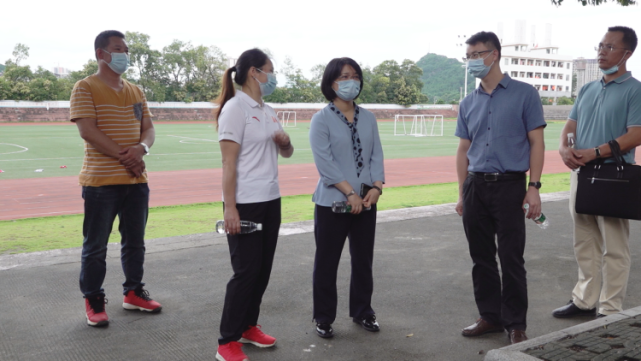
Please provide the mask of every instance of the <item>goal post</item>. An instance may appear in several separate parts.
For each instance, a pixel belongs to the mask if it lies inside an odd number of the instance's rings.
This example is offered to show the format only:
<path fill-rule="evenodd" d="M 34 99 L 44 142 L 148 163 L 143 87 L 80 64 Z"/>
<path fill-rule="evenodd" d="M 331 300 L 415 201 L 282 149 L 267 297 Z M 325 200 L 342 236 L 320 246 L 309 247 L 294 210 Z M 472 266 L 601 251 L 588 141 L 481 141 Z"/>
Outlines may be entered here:
<path fill-rule="evenodd" d="M 416 137 L 435 136 L 443 136 L 443 115 L 423 114 L 408 115 L 402 114 L 396 114 L 394 121 L 394 136 L 407 135 Z M 406 121 L 411 121 L 409 132 L 407 130 Z"/>
<path fill-rule="evenodd" d="M 278 113 L 277 111 L 277 116 L 283 127 L 296 127 L 296 122 L 297 120 L 295 111 L 279 111 Z"/>

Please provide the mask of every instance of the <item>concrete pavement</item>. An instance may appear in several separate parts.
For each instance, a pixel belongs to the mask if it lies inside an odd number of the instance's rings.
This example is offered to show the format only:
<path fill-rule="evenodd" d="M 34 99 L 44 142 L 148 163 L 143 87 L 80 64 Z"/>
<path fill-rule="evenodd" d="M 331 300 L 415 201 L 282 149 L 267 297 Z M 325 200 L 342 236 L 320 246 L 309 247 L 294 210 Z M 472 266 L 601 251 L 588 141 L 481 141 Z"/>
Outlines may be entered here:
<path fill-rule="evenodd" d="M 315 336 L 312 318 L 311 278 L 315 246 L 310 222 L 284 225 L 276 255 L 271 281 L 264 298 L 259 322 L 265 331 L 279 339 L 274 349 L 259 349 L 250 345 L 243 348 L 252 360 L 483 360 L 488 351 L 508 345 L 506 334 L 492 334 L 475 338 L 462 338 L 459 330 L 475 321 L 478 316 L 472 293 L 471 263 L 460 217 L 453 213 L 453 204 L 379 213 L 374 264 L 375 288 L 373 303 L 382 331 L 375 334 L 364 331 L 348 318 L 349 252 L 344 250 L 338 277 L 339 303 L 335 339 L 325 340 Z M 83 300 L 78 289 L 80 249 L 65 250 L 0 257 L 0 361 L 26 360 L 213 360 L 216 353 L 218 330 L 226 282 L 232 274 L 225 237 L 209 233 L 148 241 L 145 281 L 152 297 L 164 305 L 162 313 L 153 315 L 122 310 L 121 285 L 123 280 L 117 244 L 110 245 L 107 276 L 104 287 L 109 301 L 107 308 L 111 323 L 108 328 L 96 329 L 85 325 Z M 528 240 L 526 251 L 529 291 L 528 336 L 532 338 L 582 323 L 587 320 L 559 320 L 551 317 L 550 312 L 568 301 L 577 276 L 567 204 L 567 193 L 547 195 L 543 210 L 551 221 L 549 230 L 541 230 L 531 221 L 527 222 Z M 631 222 L 632 275 L 624 308 L 641 305 L 641 280 L 633 276 L 640 272 L 638 238 L 639 222 Z"/>

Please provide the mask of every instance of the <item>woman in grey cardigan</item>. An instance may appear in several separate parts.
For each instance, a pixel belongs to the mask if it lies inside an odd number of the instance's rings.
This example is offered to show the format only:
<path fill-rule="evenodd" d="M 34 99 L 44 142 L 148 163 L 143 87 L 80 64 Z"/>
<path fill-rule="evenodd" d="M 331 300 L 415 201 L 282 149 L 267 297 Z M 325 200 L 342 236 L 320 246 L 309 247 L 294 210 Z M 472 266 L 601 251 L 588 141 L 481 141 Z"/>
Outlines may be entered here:
<path fill-rule="evenodd" d="M 328 338 L 333 336 L 332 324 L 336 318 L 337 298 L 336 280 L 338 267 L 345 239 L 349 238 L 352 272 L 350 291 L 350 317 L 367 331 L 376 332 L 379 328 L 371 302 L 373 287 L 372 269 L 376 219 L 376 204 L 381 194 L 384 181 L 383 153 L 375 116 L 370 112 L 357 106 L 354 102 L 363 86 L 361 67 L 351 58 L 335 58 L 327 65 L 321 83 L 321 90 L 330 103 L 312 117 L 310 136 L 311 147 L 320 178 L 313 197 L 315 204 L 315 233 L 316 249 L 313 280 L 313 317 L 316 322 L 316 332 L 320 337 Z M 347 201 L 351 207 L 351 213 L 334 213 L 331 208 L 334 201 Z"/>

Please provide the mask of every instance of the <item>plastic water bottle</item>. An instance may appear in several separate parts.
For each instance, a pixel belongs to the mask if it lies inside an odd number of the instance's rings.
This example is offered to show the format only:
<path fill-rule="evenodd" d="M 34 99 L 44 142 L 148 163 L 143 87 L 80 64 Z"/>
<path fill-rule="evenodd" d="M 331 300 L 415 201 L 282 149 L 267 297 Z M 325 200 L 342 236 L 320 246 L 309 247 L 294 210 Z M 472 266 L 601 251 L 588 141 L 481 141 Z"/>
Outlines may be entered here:
<path fill-rule="evenodd" d="M 538 218 L 533 219 L 534 222 L 542 229 L 547 229 L 549 226 L 549 221 L 543 213 L 541 213 Z M 526 203 L 523 207 L 526 211 L 526 216 L 528 211 L 529 213 L 529 204 Z"/>
<path fill-rule="evenodd" d="M 255 222 L 240 220 L 240 234 L 244 234 L 262 230 L 262 223 L 253 223 Z M 224 221 L 221 220 L 216 223 L 216 232 L 220 234 L 225 234 L 225 226 Z"/>
<path fill-rule="evenodd" d="M 568 133 L 567 136 L 567 143 L 568 147 L 573 149 L 575 148 L 575 144 L 576 142 L 574 133 Z"/>
<path fill-rule="evenodd" d="M 332 205 L 332 211 L 335 213 L 350 213 L 352 209 L 351 205 L 346 202 L 348 201 L 334 201 Z M 371 207 L 368 207 L 363 209 L 367 211 L 371 209 Z"/>

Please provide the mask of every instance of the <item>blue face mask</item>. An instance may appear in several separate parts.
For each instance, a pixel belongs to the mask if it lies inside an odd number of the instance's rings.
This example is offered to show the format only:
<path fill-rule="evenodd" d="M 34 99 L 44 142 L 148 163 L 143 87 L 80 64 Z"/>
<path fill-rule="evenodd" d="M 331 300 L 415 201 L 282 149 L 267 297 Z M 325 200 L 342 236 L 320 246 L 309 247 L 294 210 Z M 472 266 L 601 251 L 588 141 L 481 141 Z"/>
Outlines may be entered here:
<path fill-rule="evenodd" d="M 614 74 L 614 73 L 618 72 L 619 68 L 619 66 L 623 60 L 623 57 L 620 62 L 616 65 L 608 69 L 599 69 L 601 70 L 603 74 L 608 75 Z M 624 52 L 624 56 L 623 56 L 624 58 L 627 53 L 627 52 L 628 51 Z"/>
<path fill-rule="evenodd" d="M 493 54 L 491 52 L 487 57 L 471 60 L 467 62 L 468 71 L 471 75 L 477 78 L 482 79 L 488 74 L 494 62 L 490 66 L 486 66 L 483 61 Z"/>
<path fill-rule="evenodd" d="M 354 99 L 359 95 L 360 89 L 360 81 L 352 80 L 346 80 L 344 81 L 336 82 L 338 85 L 338 90 L 335 91 L 336 95 L 341 99 L 345 101 L 350 101 Z"/>
<path fill-rule="evenodd" d="M 130 59 L 128 54 L 124 53 L 110 53 L 105 50 L 105 52 L 111 55 L 111 61 L 108 65 L 114 72 L 118 74 L 122 74 L 127 71 L 130 64 Z"/>
<path fill-rule="evenodd" d="M 255 68 L 259 71 L 266 74 L 267 76 L 267 82 L 263 83 L 261 83 L 258 79 L 254 78 L 259 84 L 260 89 L 262 97 L 263 96 L 268 96 L 272 94 L 276 88 L 277 84 L 277 80 L 275 75 L 272 73 L 267 73 L 261 70 L 261 69 Z"/>

